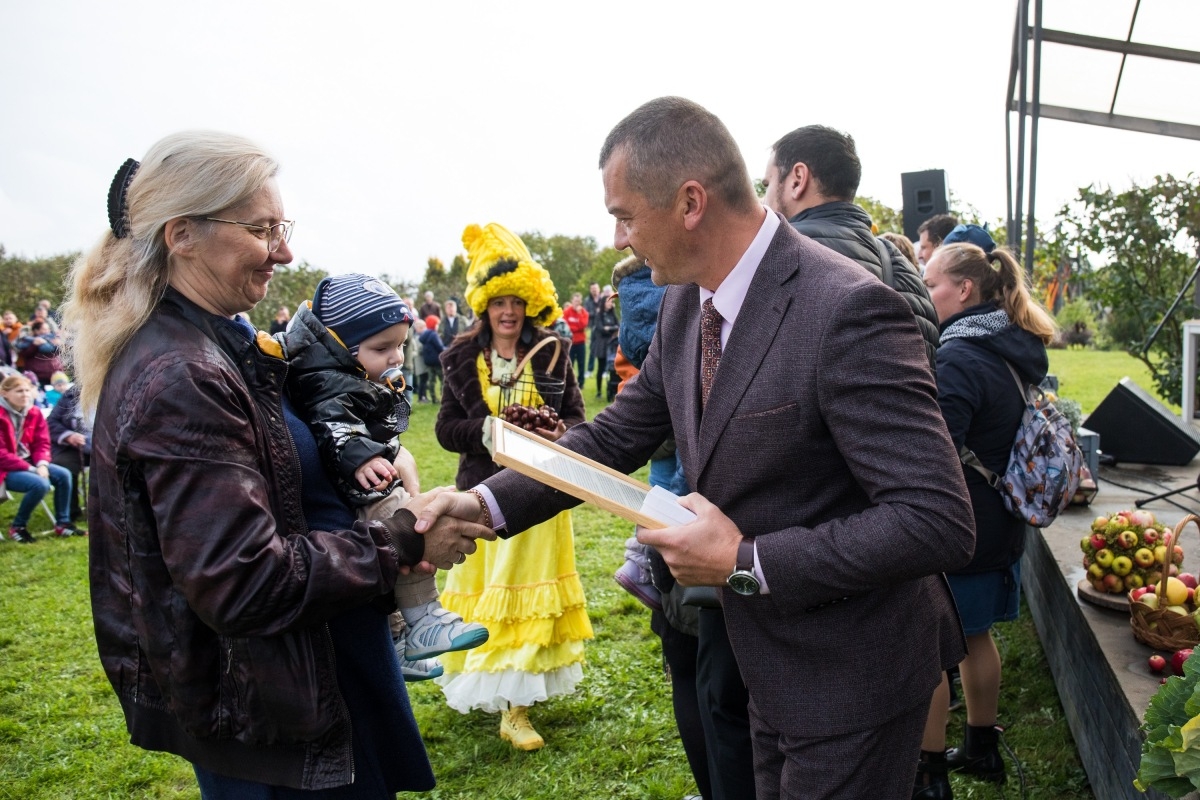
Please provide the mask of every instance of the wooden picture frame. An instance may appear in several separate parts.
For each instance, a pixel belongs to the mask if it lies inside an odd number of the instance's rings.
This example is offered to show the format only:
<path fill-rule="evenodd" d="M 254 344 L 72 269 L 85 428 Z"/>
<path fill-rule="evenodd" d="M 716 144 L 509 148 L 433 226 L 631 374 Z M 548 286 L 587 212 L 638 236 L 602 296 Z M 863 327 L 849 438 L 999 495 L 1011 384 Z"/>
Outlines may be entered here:
<path fill-rule="evenodd" d="M 586 502 L 590 503 L 647 529 L 660 529 L 677 523 L 650 515 L 643 508 L 652 487 L 494 416 L 492 420 L 492 448 L 495 462 Z M 678 507 L 686 514 L 692 513 Z"/>

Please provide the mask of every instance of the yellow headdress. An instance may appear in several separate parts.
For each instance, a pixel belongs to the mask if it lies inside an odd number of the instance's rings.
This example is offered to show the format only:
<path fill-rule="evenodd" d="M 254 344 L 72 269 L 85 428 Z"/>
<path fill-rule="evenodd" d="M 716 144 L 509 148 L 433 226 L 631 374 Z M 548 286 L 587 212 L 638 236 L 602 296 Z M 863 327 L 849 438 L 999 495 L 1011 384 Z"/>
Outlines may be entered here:
<path fill-rule="evenodd" d="M 473 224 L 464 229 L 462 240 L 467 250 L 469 262 L 465 299 L 477 316 L 484 316 L 490 299 L 502 296 L 517 296 L 526 301 L 526 316 L 539 326 L 548 326 L 562 314 L 557 302 L 557 294 L 548 272 L 534 260 L 528 249 L 519 237 L 497 223 L 491 223 L 484 227 Z"/>

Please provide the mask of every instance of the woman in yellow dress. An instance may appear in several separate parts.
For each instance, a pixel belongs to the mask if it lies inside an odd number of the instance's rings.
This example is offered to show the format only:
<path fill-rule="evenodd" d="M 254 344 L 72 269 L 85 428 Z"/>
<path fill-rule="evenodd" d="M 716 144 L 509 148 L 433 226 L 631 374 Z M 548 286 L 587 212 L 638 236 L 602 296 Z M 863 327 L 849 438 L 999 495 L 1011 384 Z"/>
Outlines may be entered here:
<path fill-rule="evenodd" d="M 491 636 L 480 648 L 441 656 L 446 673 L 439 680 L 450 706 L 463 713 L 476 709 L 501 713 L 500 736 L 520 750 L 537 750 L 545 743 L 528 719 L 528 706 L 551 697 L 572 693 L 582 676 L 583 642 L 593 636 L 575 560 L 571 515 L 568 511 L 510 538 L 485 543 L 462 565 L 449 572 L 441 603 L 467 620 L 485 624 Z M 544 404 L 554 408 L 559 419 L 536 432 L 551 441 L 586 418 L 583 401 L 567 357 L 554 346 L 554 333 L 546 329 L 561 313 L 549 274 L 534 260 L 520 238 L 493 222 L 484 228 L 469 226 L 462 237 L 470 258 L 466 301 L 478 316 L 474 326 L 459 336 L 441 356 L 445 386 L 435 431 L 441 446 L 460 455 L 457 488 L 471 488 L 498 471 L 485 442 L 485 421 L 513 403 L 538 409 Z M 514 380 L 517 367 L 530 351 L 534 356 Z"/>

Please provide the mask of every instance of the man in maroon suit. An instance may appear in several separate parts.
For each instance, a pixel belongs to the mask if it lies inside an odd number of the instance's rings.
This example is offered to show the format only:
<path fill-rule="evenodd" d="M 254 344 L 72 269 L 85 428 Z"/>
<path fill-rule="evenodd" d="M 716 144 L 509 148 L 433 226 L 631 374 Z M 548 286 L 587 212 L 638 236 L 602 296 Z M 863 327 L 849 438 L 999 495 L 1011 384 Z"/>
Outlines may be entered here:
<path fill-rule="evenodd" d="M 594 422 L 574 427 L 558 443 L 624 472 L 634 471 L 671 432 L 693 494 L 681 502 L 698 515 L 689 525 L 638 533 L 641 540 L 658 548 L 675 577 L 685 585 L 721 586 L 729 638 L 748 689 L 757 798 L 910 798 L 927 707 L 942 672 L 965 655 L 963 634 L 943 573 L 967 563 L 975 546 L 971 509 L 959 462 L 939 411 L 934 383 L 911 312 L 903 298 L 853 262 L 807 239 L 759 204 L 740 153 L 724 125 L 708 111 L 682 98 L 661 98 L 641 106 L 613 129 L 600 153 L 606 204 L 616 220 L 615 247 L 632 249 L 667 289 L 654 338 L 641 372 Z M 579 501 L 507 470 L 479 488 L 495 527 L 518 531 Z"/>

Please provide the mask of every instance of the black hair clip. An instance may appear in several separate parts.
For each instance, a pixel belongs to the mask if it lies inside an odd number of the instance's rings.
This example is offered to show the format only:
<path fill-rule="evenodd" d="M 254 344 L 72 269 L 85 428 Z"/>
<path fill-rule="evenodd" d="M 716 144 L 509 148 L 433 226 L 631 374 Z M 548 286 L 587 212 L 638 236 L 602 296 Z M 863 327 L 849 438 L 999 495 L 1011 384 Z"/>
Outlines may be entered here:
<path fill-rule="evenodd" d="M 140 165 L 139 161 L 129 158 L 124 162 L 115 175 L 109 190 L 107 208 L 110 227 L 117 239 L 124 238 L 129 235 L 129 227 L 130 223 L 127 199 L 127 190 Z"/>

